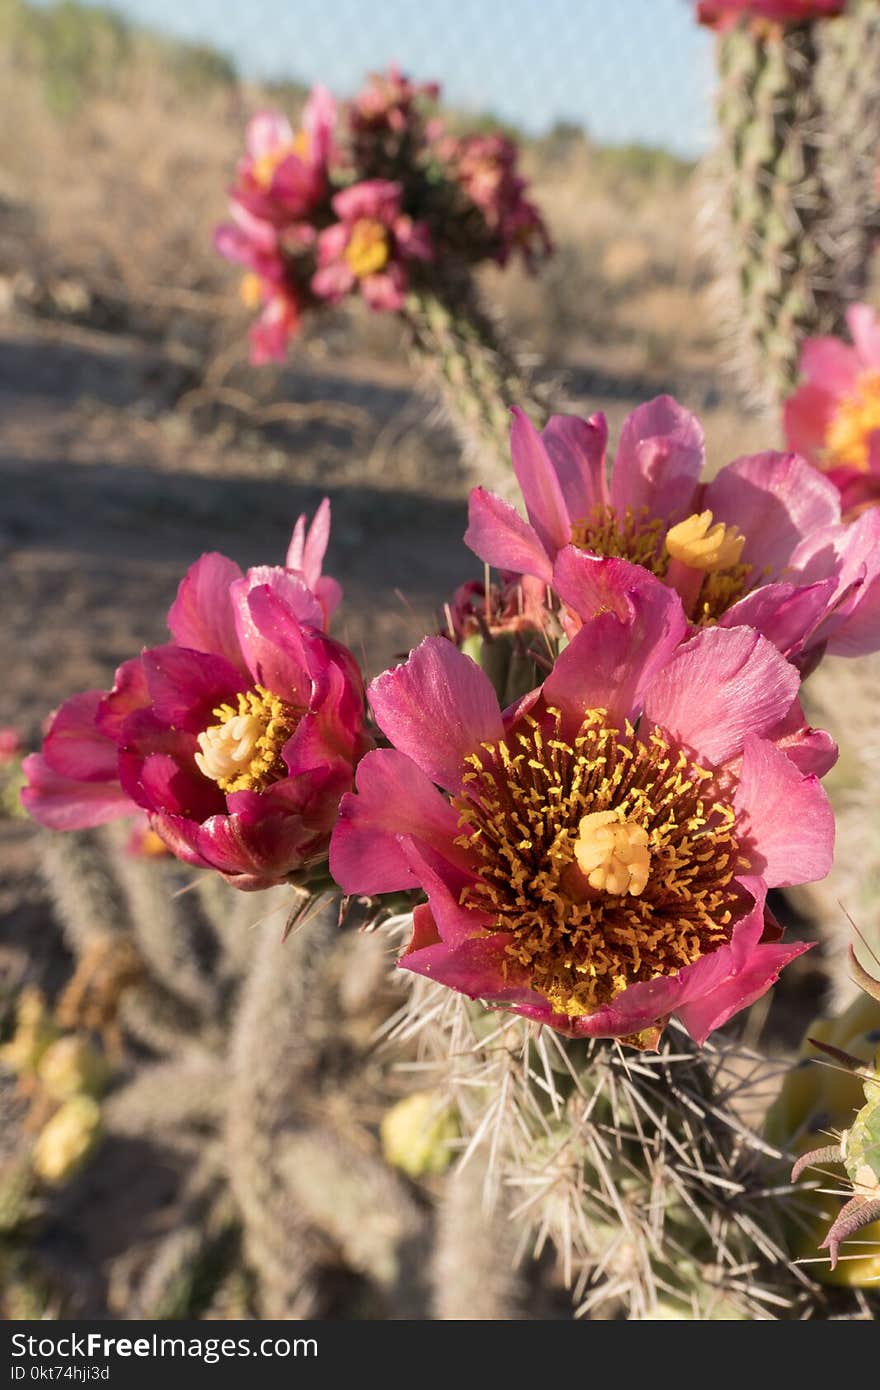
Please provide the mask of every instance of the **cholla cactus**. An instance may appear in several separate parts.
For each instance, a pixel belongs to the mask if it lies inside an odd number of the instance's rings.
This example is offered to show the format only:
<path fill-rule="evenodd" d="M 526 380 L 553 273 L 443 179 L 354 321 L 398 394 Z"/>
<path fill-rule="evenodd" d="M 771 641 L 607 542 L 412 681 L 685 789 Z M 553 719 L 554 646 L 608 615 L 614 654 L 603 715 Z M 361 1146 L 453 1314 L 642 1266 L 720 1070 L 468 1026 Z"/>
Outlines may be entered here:
<path fill-rule="evenodd" d="M 799 342 L 807 333 L 833 331 L 841 326 L 833 247 L 828 241 L 830 202 L 823 151 L 825 116 L 817 79 L 819 22 L 802 22 L 783 27 L 756 21 L 743 21 L 718 34 L 718 118 L 720 145 L 711 168 L 715 216 L 708 225 L 711 253 L 717 265 L 723 309 L 733 339 L 740 376 L 751 394 L 764 405 L 775 405 L 794 385 Z"/>

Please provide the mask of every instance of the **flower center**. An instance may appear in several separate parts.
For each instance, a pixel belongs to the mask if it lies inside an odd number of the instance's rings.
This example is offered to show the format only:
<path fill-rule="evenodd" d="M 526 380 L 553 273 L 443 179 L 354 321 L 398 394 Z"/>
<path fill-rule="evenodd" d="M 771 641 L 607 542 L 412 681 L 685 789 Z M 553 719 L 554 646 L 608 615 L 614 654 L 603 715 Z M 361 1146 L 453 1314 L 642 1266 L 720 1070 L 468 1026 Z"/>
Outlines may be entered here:
<path fill-rule="evenodd" d="M 598 504 L 587 517 L 574 523 L 572 530 L 572 545 L 606 557 L 621 558 L 643 566 L 661 578 L 665 575 L 667 559 L 662 549 L 663 521 L 649 519 L 647 509 L 643 508 L 636 514 L 628 507 L 622 517 L 610 506 Z"/>
<path fill-rule="evenodd" d="M 858 378 L 853 393 L 841 400 L 826 430 L 825 441 L 829 466 L 845 465 L 864 471 L 868 469 L 871 437 L 875 431 L 880 431 L 880 369 L 863 372 Z"/>
<path fill-rule="evenodd" d="M 713 514 L 709 509 L 700 513 L 695 513 L 671 528 L 665 536 L 665 547 L 672 559 L 692 568 L 708 573 L 735 566 L 739 562 L 746 538 L 735 526 L 727 526 L 720 522 L 713 523 Z"/>
<path fill-rule="evenodd" d="M 307 131 L 301 129 L 292 141 L 282 144 L 254 159 L 251 165 L 251 175 L 260 188 L 265 191 L 270 188 L 277 168 L 290 156 L 294 155 L 304 160 L 308 159 L 310 150 L 310 138 Z"/>
<path fill-rule="evenodd" d="M 238 694 L 236 707 L 225 703 L 212 711 L 219 721 L 198 735 L 199 752 L 195 754 L 196 765 L 206 777 L 216 782 L 225 794 L 245 790 L 259 791 L 288 774 L 282 755 L 282 748 L 296 728 L 301 712 L 258 684 L 253 690 Z"/>
<path fill-rule="evenodd" d="M 362 279 L 383 269 L 390 257 L 390 247 L 387 229 L 383 224 L 373 219 L 363 218 L 355 223 L 344 253 L 344 259 L 357 278 Z"/>
<path fill-rule="evenodd" d="M 591 887 L 612 894 L 638 896 L 644 891 L 650 871 L 651 860 L 647 832 L 643 826 L 632 820 L 623 819 L 616 810 L 591 812 L 581 819 L 573 849 L 575 861 Z"/>
<path fill-rule="evenodd" d="M 550 728 L 529 717 L 506 739 L 469 756 L 463 791 L 454 803 L 459 814 L 460 840 L 479 860 L 478 881 L 464 891 L 463 902 L 490 915 L 492 929 L 510 934 L 507 954 L 512 965 L 526 970 L 534 986 L 558 1012 L 574 1017 L 594 1012 L 632 984 L 675 973 L 729 940 L 738 897 L 732 881 L 739 859 L 734 812 L 714 773 L 694 763 L 656 726 L 641 739 L 631 725 L 614 728 L 605 709 L 590 710 L 572 741 L 562 738 L 560 712 L 550 709 Z"/>
<path fill-rule="evenodd" d="M 750 588 L 752 566 L 738 563 L 746 540 L 736 527 L 713 522 L 711 511 L 695 514 L 666 531 L 664 521 L 650 519 L 645 508 L 635 515 L 629 507 L 621 519 L 611 506 L 598 505 L 587 518 L 574 523 L 571 542 L 576 546 L 602 556 L 620 558 L 642 566 L 678 590 L 693 624 L 710 626 Z"/>

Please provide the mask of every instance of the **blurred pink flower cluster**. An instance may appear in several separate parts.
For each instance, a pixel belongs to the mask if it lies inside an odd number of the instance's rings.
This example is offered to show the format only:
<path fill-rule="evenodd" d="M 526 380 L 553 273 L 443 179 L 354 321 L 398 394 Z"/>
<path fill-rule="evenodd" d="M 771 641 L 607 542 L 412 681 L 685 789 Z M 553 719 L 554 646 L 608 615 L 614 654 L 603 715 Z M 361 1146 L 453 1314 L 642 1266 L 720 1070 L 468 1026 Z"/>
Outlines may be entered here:
<path fill-rule="evenodd" d="M 217 228 L 214 243 L 222 256 L 246 268 L 241 295 L 259 313 L 250 333 L 252 362 L 281 361 L 306 312 L 356 293 L 374 310 L 402 312 L 410 283 L 427 266 L 441 276 L 489 258 L 503 265 L 518 251 L 530 267 L 551 252 L 551 242 L 539 212 L 527 196 L 527 183 L 519 171 L 516 143 L 501 136 L 446 137 L 438 119 L 428 119 L 427 108 L 440 94 L 435 83 L 414 84 L 395 68 L 374 78 L 347 107 L 339 108 L 325 88 L 315 86 L 306 103 L 298 132 L 280 113 L 260 112 L 249 121 L 244 150 L 230 194 L 230 220 Z"/>

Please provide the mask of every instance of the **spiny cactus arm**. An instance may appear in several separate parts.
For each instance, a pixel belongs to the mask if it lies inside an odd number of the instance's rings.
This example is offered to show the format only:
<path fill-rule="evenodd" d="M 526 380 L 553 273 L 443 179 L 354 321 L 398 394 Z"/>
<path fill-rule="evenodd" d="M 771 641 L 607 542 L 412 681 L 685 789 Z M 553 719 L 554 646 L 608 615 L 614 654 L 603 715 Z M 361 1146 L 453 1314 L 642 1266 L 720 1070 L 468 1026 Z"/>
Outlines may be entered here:
<path fill-rule="evenodd" d="M 476 1154 L 447 1178 L 438 1212 L 436 1244 L 431 1267 L 434 1318 L 445 1320 L 514 1320 L 521 1317 L 525 1299 L 521 1276 L 516 1266 L 518 1228 L 511 1220 L 508 1201 L 491 1201 L 487 1189 L 487 1158 L 485 1151 Z"/>
<path fill-rule="evenodd" d="M 468 460 L 487 471 L 489 484 L 510 473 L 510 406 L 517 405 L 524 409 L 538 427 L 543 427 L 553 410 L 565 409 L 560 390 L 539 380 L 532 365 L 512 347 L 500 318 L 485 307 L 470 273 L 458 279 L 411 292 L 407 297 L 405 317 L 428 388 L 439 392 L 445 418 L 460 440 Z"/>
<path fill-rule="evenodd" d="M 278 1171 L 278 1156 L 284 1135 L 297 1127 L 303 1095 L 313 1087 L 320 1063 L 326 1001 L 322 985 L 324 960 L 338 929 L 335 904 L 305 923 L 282 945 L 280 937 L 289 907 L 289 893 L 280 888 L 262 896 L 257 912 L 263 920 L 255 935 L 252 964 L 241 993 L 231 1041 L 226 1142 L 229 1179 L 244 1228 L 244 1256 L 259 1282 L 259 1311 L 263 1317 L 308 1317 L 318 1309 L 317 1270 L 322 1252 L 308 1221 L 295 1202 Z M 273 916 L 267 910 L 267 903 L 276 908 Z"/>
<path fill-rule="evenodd" d="M 108 1131 L 128 1137 L 159 1138 L 163 1144 L 191 1125 L 215 1122 L 222 1117 L 226 1100 L 226 1069 L 219 1060 L 207 1057 L 201 1059 L 184 1058 L 148 1066 L 136 1072 L 131 1080 L 107 1099 L 104 1108 L 104 1119 Z"/>
<path fill-rule="evenodd" d="M 114 863 L 115 874 L 126 896 L 129 917 L 137 946 L 152 975 L 167 991 L 208 1017 L 220 1013 L 218 985 L 200 961 L 198 900 L 190 893 L 182 892 L 192 881 L 194 870 L 188 873 L 172 858 L 146 859 L 130 853 L 126 847 L 127 831 L 118 824 L 106 827 L 105 834 Z"/>
<path fill-rule="evenodd" d="M 130 930 L 122 894 L 114 875 L 106 844 L 97 831 L 83 831 L 64 834 L 47 832 L 41 836 L 40 872 L 51 896 L 54 911 L 68 943 L 75 954 L 80 955 L 92 941 L 109 933 Z"/>
<path fill-rule="evenodd" d="M 799 348 L 804 335 L 832 331 L 839 325 L 840 311 L 835 292 L 833 250 L 827 239 L 830 199 L 823 175 L 823 110 L 815 78 L 818 56 L 815 25 L 807 23 L 772 30 L 740 24 L 718 36 L 718 118 L 720 145 L 714 159 L 717 219 L 712 229 L 712 254 L 718 267 L 720 304 L 735 347 L 736 365 L 745 388 L 764 406 L 774 406 L 794 388 Z"/>

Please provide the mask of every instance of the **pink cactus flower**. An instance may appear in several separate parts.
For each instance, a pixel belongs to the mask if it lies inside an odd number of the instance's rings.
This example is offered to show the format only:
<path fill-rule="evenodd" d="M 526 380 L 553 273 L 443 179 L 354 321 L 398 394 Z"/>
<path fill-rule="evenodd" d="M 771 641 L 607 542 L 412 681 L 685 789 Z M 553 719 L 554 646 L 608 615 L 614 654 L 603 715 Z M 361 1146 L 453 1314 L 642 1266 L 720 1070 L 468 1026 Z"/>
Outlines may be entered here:
<path fill-rule="evenodd" d="M 365 87 L 350 105 L 349 122 L 354 133 L 388 131 L 398 136 L 415 122 L 421 122 L 420 103 L 437 101 L 441 89 L 436 82 L 414 83 L 393 63 L 385 74 L 372 74 Z"/>
<path fill-rule="evenodd" d="M 789 445 L 824 470 L 840 492 L 843 509 L 848 512 L 867 504 L 880 501 L 880 323 L 874 311 L 866 304 L 852 305 L 846 314 L 853 346 L 831 336 L 807 339 L 801 351 L 800 369 L 804 382 L 786 402 L 784 412 L 785 431 Z"/>
<path fill-rule="evenodd" d="M 833 744 L 805 727 L 797 699 L 798 673 L 762 636 L 745 628 L 704 630 L 691 637 L 679 596 L 636 567 L 580 556 L 609 600 L 605 609 L 584 623 L 541 686 L 502 712 L 487 676 L 445 638 L 427 638 L 404 665 L 377 678 L 368 691 L 375 718 L 393 747 L 368 753 L 358 768 L 356 794 L 344 796 L 331 846 L 330 871 L 346 892 L 370 894 L 422 889 L 428 902 L 415 908 L 413 938 L 399 965 L 442 984 L 575 1036 L 608 1036 L 651 1042 L 673 1014 L 698 1042 L 769 989 L 783 967 L 808 946 L 784 943 L 764 905 L 768 887 L 820 879 L 830 868 L 835 822 L 817 776 L 834 761 Z"/>
<path fill-rule="evenodd" d="M 553 249 L 549 233 L 538 209 L 526 196 L 528 182 L 517 170 L 518 150 L 515 142 L 499 134 L 478 134 L 457 139 L 443 136 L 436 145 L 438 155 L 453 179 L 457 180 L 468 197 L 482 212 L 488 230 L 495 243 L 494 259 L 504 267 L 515 251 L 520 251 L 530 269 L 539 260 L 549 255 Z"/>
<path fill-rule="evenodd" d="M 235 183 L 230 193 L 231 201 L 253 216 L 280 228 L 294 222 L 306 220 L 326 195 L 328 189 L 329 167 L 335 157 L 334 132 L 336 121 L 336 105 L 326 88 L 315 86 L 304 108 L 302 129 L 295 133 L 286 117 L 277 112 L 265 111 L 256 114 L 248 123 L 245 140 L 246 154 L 239 164 Z"/>
<path fill-rule="evenodd" d="M 340 221 L 320 233 L 318 240 L 318 269 L 312 280 L 312 291 L 320 298 L 336 302 L 358 287 L 367 303 L 374 310 L 396 311 L 403 308 L 408 279 L 406 265 L 407 260 L 431 260 L 433 255 L 427 224 L 413 220 L 401 210 L 402 189 L 398 182 L 376 179 L 356 184 L 335 195 L 331 204 Z"/>
<path fill-rule="evenodd" d="M 741 18 L 760 19 L 782 24 L 802 23 L 825 18 L 832 18 L 842 13 L 846 7 L 847 0 L 701 0 L 697 5 L 697 18 L 700 23 L 719 30 L 730 28 Z"/>
<path fill-rule="evenodd" d="M 826 651 L 851 656 L 880 647 L 880 512 L 871 510 L 850 523 L 842 522 L 838 490 L 798 455 L 771 452 L 741 458 L 723 468 L 711 482 L 701 483 L 705 444 L 699 420 L 666 395 L 637 408 L 625 419 L 610 476 L 606 470 L 607 424 L 600 413 L 587 420 L 556 415 L 540 434 L 520 409 L 513 412 L 512 458 L 529 520 L 481 487 L 472 491 L 466 541 L 481 559 L 498 568 L 536 576 L 554 589 L 568 606 L 570 623 L 595 611 L 572 577 L 575 552 L 616 557 L 644 567 L 678 591 L 694 626 L 754 627 L 806 670 Z"/>
<path fill-rule="evenodd" d="M 308 531 L 301 517 L 292 538 L 287 567 L 257 567 L 246 572 L 220 554 L 203 555 L 185 575 L 167 619 L 173 640 L 121 665 L 111 691 L 95 690 L 71 697 L 55 715 L 41 752 L 26 759 L 23 803 L 35 820 L 61 831 L 97 825 L 140 809 L 171 852 L 187 863 L 215 870 L 238 888 L 255 889 L 282 882 L 325 857 L 341 794 L 351 786 L 354 764 L 370 743 L 363 722 L 363 685 L 355 662 L 348 650 L 325 635 L 326 614 L 338 600 L 338 585 L 319 575 L 329 528 L 329 505 L 325 501 Z"/>

